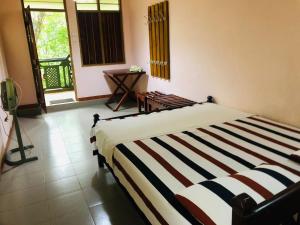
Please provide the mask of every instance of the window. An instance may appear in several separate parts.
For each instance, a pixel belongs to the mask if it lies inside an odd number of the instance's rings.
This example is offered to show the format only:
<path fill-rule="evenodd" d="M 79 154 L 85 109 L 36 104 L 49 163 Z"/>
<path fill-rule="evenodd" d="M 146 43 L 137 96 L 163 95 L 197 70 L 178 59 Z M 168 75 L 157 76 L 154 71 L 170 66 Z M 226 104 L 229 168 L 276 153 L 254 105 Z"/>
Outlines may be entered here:
<path fill-rule="evenodd" d="M 31 9 L 49 9 L 60 10 L 64 10 L 64 1 L 62 0 L 24 0 L 24 6 L 26 9 L 29 5 Z"/>
<path fill-rule="evenodd" d="M 125 61 L 123 39 L 122 18 L 119 0 L 77 0 L 76 3 L 78 26 L 79 30 L 82 64 L 84 65 L 111 64 L 124 63 Z"/>

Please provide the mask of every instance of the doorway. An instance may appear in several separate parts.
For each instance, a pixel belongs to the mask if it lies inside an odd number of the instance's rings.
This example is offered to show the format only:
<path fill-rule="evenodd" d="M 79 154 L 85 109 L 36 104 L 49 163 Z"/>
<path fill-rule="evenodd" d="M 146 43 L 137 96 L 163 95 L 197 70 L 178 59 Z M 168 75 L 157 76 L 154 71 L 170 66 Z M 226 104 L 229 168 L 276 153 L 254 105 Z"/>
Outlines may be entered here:
<path fill-rule="evenodd" d="M 47 107 L 58 104 L 71 103 L 76 101 L 73 78 L 73 72 L 70 49 L 69 33 L 65 9 L 64 8 L 64 1 L 53 1 L 52 6 L 49 2 L 41 1 L 24 0 L 24 11 L 31 14 L 29 15 L 31 24 L 27 25 L 32 27 L 32 31 L 31 38 L 28 38 L 28 42 L 32 42 L 30 39 L 34 38 L 34 44 L 29 47 L 36 48 L 31 52 L 36 52 L 36 57 L 32 61 L 37 61 L 38 73 L 34 74 L 37 85 L 36 83 L 37 94 L 44 96 L 36 96 L 42 100 L 45 110 L 45 112 Z"/>
<path fill-rule="evenodd" d="M 72 75 L 73 75 L 71 63 L 69 41 L 65 12 L 49 11 L 36 11 L 31 11 L 32 21 L 35 35 L 36 43 L 39 59 L 41 73 L 44 93 L 45 95 L 46 106 L 64 103 L 73 102 L 75 101 L 75 96 Z"/>

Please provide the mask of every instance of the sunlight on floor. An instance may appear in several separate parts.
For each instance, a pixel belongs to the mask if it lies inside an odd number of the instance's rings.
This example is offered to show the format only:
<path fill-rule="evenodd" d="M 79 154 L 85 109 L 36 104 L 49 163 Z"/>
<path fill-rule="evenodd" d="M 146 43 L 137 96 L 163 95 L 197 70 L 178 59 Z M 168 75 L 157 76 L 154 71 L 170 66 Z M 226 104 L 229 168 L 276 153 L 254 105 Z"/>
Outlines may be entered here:
<path fill-rule="evenodd" d="M 75 93 L 74 91 L 65 91 L 67 92 L 50 93 L 46 93 L 45 95 L 46 105 L 48 106 L 58 104 L 67 103 L 76 102 Z"/>

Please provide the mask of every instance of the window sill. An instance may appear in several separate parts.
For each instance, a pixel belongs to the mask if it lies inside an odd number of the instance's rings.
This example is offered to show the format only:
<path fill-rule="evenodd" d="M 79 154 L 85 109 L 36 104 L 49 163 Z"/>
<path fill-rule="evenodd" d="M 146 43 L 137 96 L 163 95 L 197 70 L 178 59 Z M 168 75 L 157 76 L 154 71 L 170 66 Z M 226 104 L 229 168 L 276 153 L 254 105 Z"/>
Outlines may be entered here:
<path fill-rule="evenodd" d="M 88 67 L 100 67 L 111 66 L 118 65 L 122 65 L 126 64 L 126 61 L 122 62 L 114 63 L 100 64 L 91 64 L 87 65 L 81 64 L 82 69 L 83 68 Z"/>

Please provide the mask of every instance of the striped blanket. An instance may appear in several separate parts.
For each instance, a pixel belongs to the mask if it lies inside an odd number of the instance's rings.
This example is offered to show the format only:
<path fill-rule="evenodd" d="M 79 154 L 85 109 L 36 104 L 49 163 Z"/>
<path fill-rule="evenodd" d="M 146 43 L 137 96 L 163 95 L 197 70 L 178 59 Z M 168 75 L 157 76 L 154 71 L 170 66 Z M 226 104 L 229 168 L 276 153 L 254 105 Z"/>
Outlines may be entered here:
<path fill-rule="evenodd" d="M 202 182 L 194 185 L 176 194 L 176 198 L 192 213 L 197 220 L 207 225 L 214 225 L 218 224 L 227 225 L 232 225 L 232 211 L 231 202 L 234 197 L 244 193 L 248 194 L 258 204 L 266 200 L 270 199 L 275 195 L 294 184 L 300 181 L 300 177 L 278 166 L 264 164 L 255 168 L 255 169 L 246 171 L 230 176 Z"/>
<path fill-rule="evenodd" d="M 128 142 L 117 145 L 113 154 L 113 169 L 115 174 L 128 191 L 139 207 L 152 224 L 202 224 L 177 200 L 175 195 L 196 184 L 222 177 L 232 176 L 240 172 L 251 170 L 262 164 L 268 163 L 279 166 L 295 176 L 300 176 L 300 164 L 291 160 L 289 156 L 300 149 L 300 130 L 289 126 L 280 124 L 257 116 L 252 116 L 246 118 L 185 131 L 178 133 L 164 135 L 156 137 Z M 210 204 L 215 204 L 212 198 Z"/>

